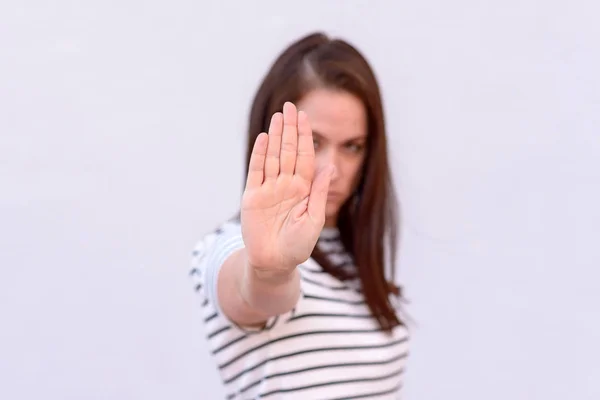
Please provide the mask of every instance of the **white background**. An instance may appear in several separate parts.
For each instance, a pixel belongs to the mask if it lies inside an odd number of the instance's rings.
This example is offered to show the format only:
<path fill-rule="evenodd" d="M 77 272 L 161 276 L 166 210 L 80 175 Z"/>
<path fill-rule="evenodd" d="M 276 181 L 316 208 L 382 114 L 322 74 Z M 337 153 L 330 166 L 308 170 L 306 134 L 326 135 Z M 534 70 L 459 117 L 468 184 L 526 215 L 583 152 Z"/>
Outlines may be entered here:
<path fill-rule="evenodd" d="M 15 1 L 0 2 L 0 399 L 218 399 L 223 395 L 217 373 L 206 350 L 197 301 L 187 275 L 190 252 L 197 239 L 236 210 L 242 187 L 246 120 L 253 92 L 275 56 L 291 41 L 315 29 L 342 36 L 360 48 L 373 64 L 383 85 L 395 179 L 404 207 L 404 237 L 399 267 L 416 324 L 406 384 L 406 400 L 600 399 L 600 253 L 600 54 L 599 4 L 594 1 L 475 0 L 365 1 L 85 1 Z"/>

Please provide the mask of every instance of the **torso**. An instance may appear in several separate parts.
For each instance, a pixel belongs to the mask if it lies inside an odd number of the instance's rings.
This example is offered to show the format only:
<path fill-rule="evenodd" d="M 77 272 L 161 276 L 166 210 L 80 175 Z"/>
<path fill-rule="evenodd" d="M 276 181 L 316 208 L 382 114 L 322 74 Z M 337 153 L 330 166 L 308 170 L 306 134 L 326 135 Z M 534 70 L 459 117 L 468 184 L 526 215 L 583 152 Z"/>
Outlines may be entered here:
<path fill-rule="evenodd" d="M 381 399 L 397 399 L 400 391 L 408 348 L 408 331 L 401 326 L 395 328 L 390 334 L 380 331 L 377 323 L 371 315 L 359 289 L 358 280 L 341 281 L 323 270 L 314 260 L 310 259 L 299 267 L 302 278 L 302 297 L 294 311 L 269 321 L 267 329 L 260 332 L 246 332 L 219 315 L 209 301 L 204 301 L 202 309 L 210 349 L 218 366 L 229 399 L 298 399 L 307 400 L 376 398 Z M 352 259 L 344 252 L 335 230 L 324 230 L 318 245 L 339 268 L 353 268 Z"/>

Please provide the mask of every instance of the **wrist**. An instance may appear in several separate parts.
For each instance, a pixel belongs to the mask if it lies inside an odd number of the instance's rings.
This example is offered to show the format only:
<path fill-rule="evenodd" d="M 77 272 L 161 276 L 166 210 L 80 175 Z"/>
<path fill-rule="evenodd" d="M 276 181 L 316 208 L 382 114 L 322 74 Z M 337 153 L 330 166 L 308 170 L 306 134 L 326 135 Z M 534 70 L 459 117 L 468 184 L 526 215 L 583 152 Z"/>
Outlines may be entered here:
<path fill-rule="evenodd" d="M 245 269 L 245 277 L 251 281 L 266 285 L 279 286 L 293 281 L 297 273 L 296 266 L 288 268 L 287 267 L 281 268 L 265 268 L 253 265 L 247 261 Z"/>
<path fill-rule="evenodd" d="M 288 270 L 273 270 L 257 268 L 246 262 L 244 265 L 244 270 L 238 288 L 242 299 L 253 309 L 266 316 L 276 315 L 287 310 L 289 305 L 295 304 L 300 294 L 300 276 L 299 271 L 295 268 Z"/>

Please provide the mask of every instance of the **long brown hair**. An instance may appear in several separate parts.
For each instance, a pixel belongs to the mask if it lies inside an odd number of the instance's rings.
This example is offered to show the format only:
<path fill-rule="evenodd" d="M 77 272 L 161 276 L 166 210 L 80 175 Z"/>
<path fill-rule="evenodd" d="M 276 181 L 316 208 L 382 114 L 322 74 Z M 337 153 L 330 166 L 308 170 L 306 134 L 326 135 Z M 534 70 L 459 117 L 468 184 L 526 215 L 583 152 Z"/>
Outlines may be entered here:
<path fill-rule="evenodd" d="M 341 239 L 346 249 L 354 258 L 366 303 L 382 329 L 389 331 L 395 326 L 403 324 L 390 301 L 390 294 L 400 296 L 400 290 L 386 278 L 386 263 L 391 282 L 394 282 L 394 263 L 396 256 L 398 233 L 398 208 L 389 168 L 383 108 L 378 82 L 369 64 L 356 48 L 341 39 L 331 39 L 322 33 L 313 33 L 291 44 L 276 60 L 263 80 L 255 96 L 250 113 L 246 159 L 246 173 L 253 145 L 259 133 L 268 131 L 270 117 L 282 108 L 285 101 L 297 102 L 310 91 L 317 88 L 327 88 L 349 92 L 362 100 L 368 115 L 367 153 L 356 192 L 340 211 L 338 221 Z M 334 268 L 316 245 L 312 256 L 324 270 L 341 279 L 349 278 Z"/>

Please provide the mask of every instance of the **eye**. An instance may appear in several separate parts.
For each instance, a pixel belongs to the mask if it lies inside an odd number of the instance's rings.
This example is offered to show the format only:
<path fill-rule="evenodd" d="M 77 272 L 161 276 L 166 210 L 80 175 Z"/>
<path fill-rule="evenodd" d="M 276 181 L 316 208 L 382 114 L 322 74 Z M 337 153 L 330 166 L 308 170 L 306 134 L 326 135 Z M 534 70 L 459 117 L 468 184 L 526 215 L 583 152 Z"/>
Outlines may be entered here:
<path fill-rule="evenodd" d="M 315 138 L 314 137 L 313 142 L 315 150 L 319 148 L 319 140 Z"/>
<path fill-rule="evenodd" d="M 363 144 L 355 143 L 349 143 L 345 145 L 346 149 L 353 153 L 357 153 L 361 152 L 364 148 L 364 146 Z"/>

